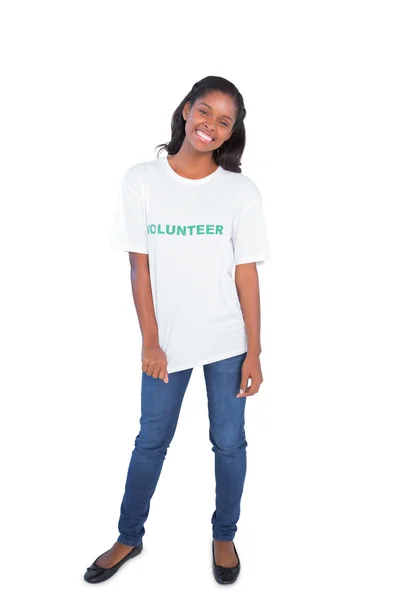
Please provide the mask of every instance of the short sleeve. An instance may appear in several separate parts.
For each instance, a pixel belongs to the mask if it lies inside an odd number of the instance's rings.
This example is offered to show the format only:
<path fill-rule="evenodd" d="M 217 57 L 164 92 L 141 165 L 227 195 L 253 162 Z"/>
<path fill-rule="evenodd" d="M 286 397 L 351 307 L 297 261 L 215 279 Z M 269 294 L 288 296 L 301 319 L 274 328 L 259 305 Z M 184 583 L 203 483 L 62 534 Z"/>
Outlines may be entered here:
<path fill-rule="evenodd" d="M 110 247 L 126 251 L 148 254 L 147 234 L 145 212 L 142 198 L 137 191 L 133 190 L 132 183 L 129 179 L 130 171 L 128 170 L 119 182 L 116 205 L 113 218 L 110 229 Z"/>
<path fill-rule="evenodd" d="M 262 201 L 262 197 L 256 185 L 250 181 L 251 186 L 245 186 L 243 194 L 247 194 L 245 200 L 242 204 L 242 210 L 239 215 L 233 222 L 233 231 L 232 240 L 234 252 L 234 261 L 235 265 L 253 262 L 258 266 L 270 259 L 271 255 L 270 247 Z"/>

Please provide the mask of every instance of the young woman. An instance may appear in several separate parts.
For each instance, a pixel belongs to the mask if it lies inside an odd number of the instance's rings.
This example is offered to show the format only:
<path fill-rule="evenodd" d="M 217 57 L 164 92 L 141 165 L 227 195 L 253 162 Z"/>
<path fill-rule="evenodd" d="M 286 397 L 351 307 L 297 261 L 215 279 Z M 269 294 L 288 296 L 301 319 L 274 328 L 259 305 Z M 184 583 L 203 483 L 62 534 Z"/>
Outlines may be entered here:
<path fill-rule="evenodd" d="M 119 536 L 113 546 L 94 561 L 84 575 L 86 581 L 93 583 L 108 580 L 127 560 L 141 553 L 145 523 L 167 451 L 175 432 L 184 395 L 194 366 L 203 366 L 207 392 L 210 424 L 209 437 L 215 457 L 216 507 L 212 517 L 212 562 L 214 578 L 220 583 L 232 583 L 238 578 L 240 562 L 233 540 L 236 532 L 246 471 L 246 441 L 244 423 L 246 398 L 257 393 L 263 380 L 260 362 L 260 305 L 257 267 L 271 257 L 260 192 L 251 179 L 241 173 L 240 161 L 245 145 L 244 119 L 246 114 L 242 96 L 232 83 L 221 77 L 209 76 L 196 83 L 173 113 L 171 142 L 159 146 L 168 154 L 130 167 L 122 178 L 117 206 L 111 232 L 111 247 L 129 252 L 133 296 L 142 335 L 142 376 L 140 428 L 131 457 L 118 526 Z"/>

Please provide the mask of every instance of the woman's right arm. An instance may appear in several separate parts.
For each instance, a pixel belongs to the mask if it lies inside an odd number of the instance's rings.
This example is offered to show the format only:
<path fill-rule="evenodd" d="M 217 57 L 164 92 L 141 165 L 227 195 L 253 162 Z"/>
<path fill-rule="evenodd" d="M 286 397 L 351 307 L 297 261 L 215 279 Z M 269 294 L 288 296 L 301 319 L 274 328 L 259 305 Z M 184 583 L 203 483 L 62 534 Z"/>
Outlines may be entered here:
<path fill-rule="evenodd" d="M 167 359 L 165 352 L 159 347 L 158 326 L 155 313 L 151 285 L 149 266 L 148 254 L 144 254 L 135 252 L 129 252 L 132 293 L 140 327 L 142 336 L 142 369 L 146 374 L 163 380 L 168 384 Z"/>

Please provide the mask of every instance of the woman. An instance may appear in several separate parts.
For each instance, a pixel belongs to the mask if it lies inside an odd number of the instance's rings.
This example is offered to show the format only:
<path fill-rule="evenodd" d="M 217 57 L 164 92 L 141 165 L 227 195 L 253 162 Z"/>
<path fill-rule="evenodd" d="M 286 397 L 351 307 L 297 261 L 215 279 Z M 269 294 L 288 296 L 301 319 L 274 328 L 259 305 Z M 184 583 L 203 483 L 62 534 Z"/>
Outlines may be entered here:
<path fill-rule="evenodd" d="M 136 438 L 128 471 L 118 526 L 120 535 L 112 547 L 96 559 L 85 573 L 85 580 L 92 583 L 108 580 L 127 560 L 141 553 L 145 523 L 167 451 L 175 432 L 182 402 L 193 368 L 202 364 L 206 383 L 210 424 L 209 436 L 215 456 L 216 508 L 211 518 L 213 538 L 212 542 L 213 574 L 218 583 L 233 583 L 239 575 L 240 561 L 233 540 L 236 532 L 246 471 L 246 446 L 244 415 L 246 398 L 257 393 L 263 380 L 260 362 L 260 309 L 257 265 L 263 264 L 270 254 L 260 192 L 254 183 L 240 171 L 240 161 L 245 145 L 244 119 L 246 114 L 242 96 L 232 83 L 223 78 L 210 76 L 196 83 L 173 114 L 171 142 L 159 146 L 168 152 L 163 157 L 137 164 L 129 168 L 122 179 L 117 207 L 111 231 L 111 247 L 129 252 L 133 296 L 142 334 L 142 378 L 140 431 Z"/>

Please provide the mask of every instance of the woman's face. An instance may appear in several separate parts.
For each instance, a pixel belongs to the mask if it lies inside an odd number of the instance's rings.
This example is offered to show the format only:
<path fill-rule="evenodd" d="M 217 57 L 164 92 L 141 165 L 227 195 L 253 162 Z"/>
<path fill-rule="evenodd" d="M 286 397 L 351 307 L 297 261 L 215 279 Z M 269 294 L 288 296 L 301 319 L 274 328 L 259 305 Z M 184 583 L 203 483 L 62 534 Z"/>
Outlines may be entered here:
<path fill-rule="evenodd" d="M 197 99 L 191 108 L 189 101 L 186 103 L 182 114 L 186 121 L 185 131 L 187 139 L 196 150 L 212 152 L 221 146 L 231 136 L 236 116 L 236 107 L 232 97 L 228 94 L 217 91 L 209 93 L 202 97 Z"/>

